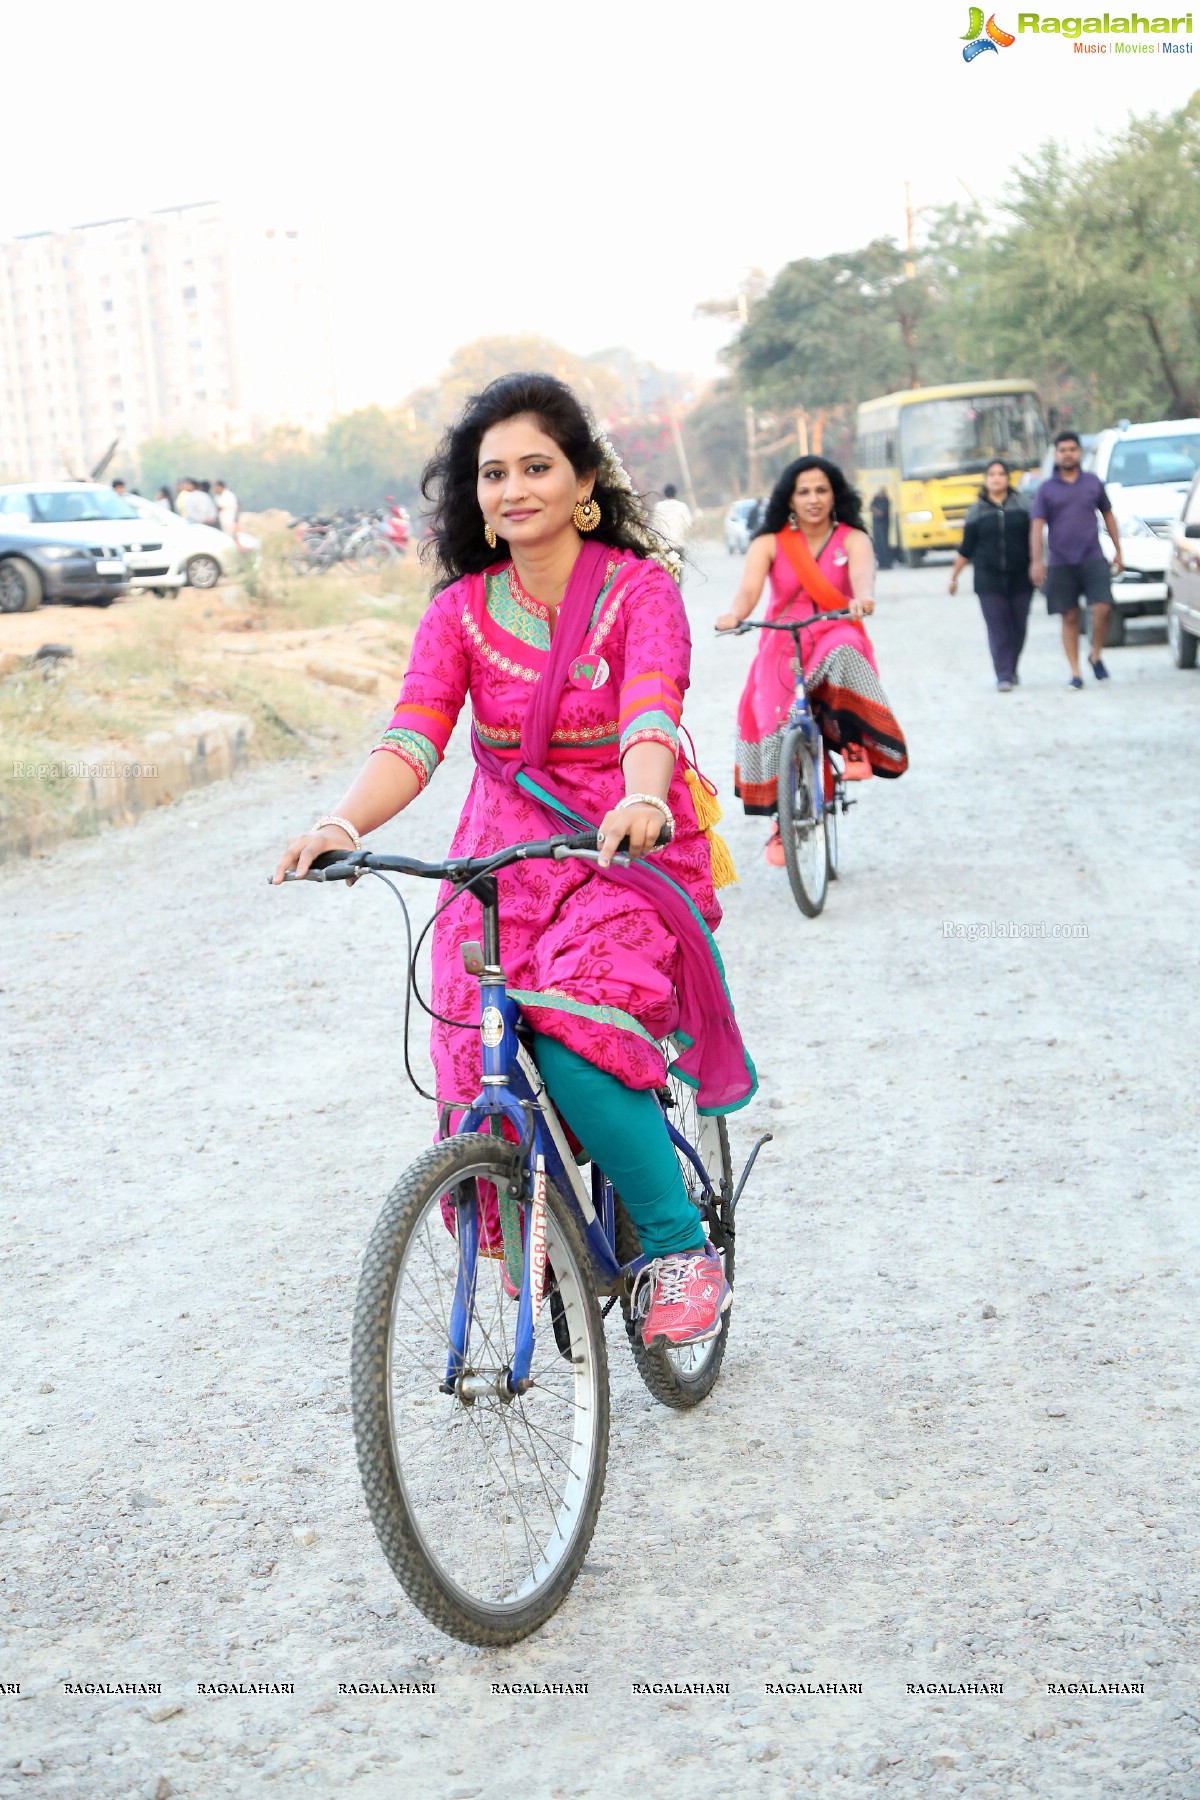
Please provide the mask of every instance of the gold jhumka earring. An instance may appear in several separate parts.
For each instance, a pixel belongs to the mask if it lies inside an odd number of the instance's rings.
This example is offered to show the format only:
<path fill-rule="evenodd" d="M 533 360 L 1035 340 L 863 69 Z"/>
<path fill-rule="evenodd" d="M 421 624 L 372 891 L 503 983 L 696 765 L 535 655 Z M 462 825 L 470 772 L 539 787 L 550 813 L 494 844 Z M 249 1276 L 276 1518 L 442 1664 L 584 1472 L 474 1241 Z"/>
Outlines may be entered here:
<path fill-rule="evenodd" d="M 490 523 L 485 522 L 484 527 L 484 533 L 485 539 L 489 547 L 495 549 L 497 542 L 497 535 L 494 529 Z"/>
<path fill-rule="evenodd" d="M 577 502 L 573 511 L 573 520 L 576 527 L 581 533 L 587 533 L 596 529 L 601 519 L 601 510 L 598 502 L 590 497 L 585 501 Z"/>

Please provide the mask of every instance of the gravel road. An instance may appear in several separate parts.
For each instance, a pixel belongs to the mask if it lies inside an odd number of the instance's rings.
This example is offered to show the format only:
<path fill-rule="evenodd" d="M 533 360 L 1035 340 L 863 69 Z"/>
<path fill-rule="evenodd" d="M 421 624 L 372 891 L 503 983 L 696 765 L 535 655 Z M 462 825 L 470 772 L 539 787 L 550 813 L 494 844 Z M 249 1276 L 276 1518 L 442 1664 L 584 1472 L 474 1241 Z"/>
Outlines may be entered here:
<path fill-rule="evenodd" d="M 696 1800 L 719 1794 L 1200 1796 L 1197 1619 L 1197 1257 L 1195 948 L 1199 676 L 1175 672 L 1160 640 L 1113 652 L 1111 684 L 1071 695 L 1051 624 L 1039 609 L 1019 691 L 994 693 L 975 600 L 945 596 L 945 566 L 884 576 L 875 635 L 887 690 L 909 734 L 912 770 L 899 784 L 871 783 L 842 829 L 843 876 L 820 920 L 805 921 L 761 855 L 762 821 L 728 820 L 742 885 L 730 891 L 721 942 L 762 1093 L 734 1123 L 735 1162 L 759 1128 L 775 1131 L 739 1216 L 738 1302 L 722 1381 L 703 1409 L 679 1416 L 652 1404 L 612 1326 L 613 1440 L 606 1496 L 585 1573 L 541 1635 L 512 1652 L 471 1653 L 414 1614 L 384 1565 L 360 1501 L 347 1406 L 348 1335 L 358 1258 L 383 1194 L 432 1129 L 402 1077 L 398 911 L 384 890 L 267 889 L 282 839 L 336 799 L 346 770 L 267 768 L 0 876 L 4 924 L 5 1406 L 10 1426 L 0 1502 L 5 1548 L 0 1677 L 9 1682 L 0 1795 L 245 1799 L 250 1795 L 597 1796 L 645 1783 Z M 734 703 L 753 645 L 710 638 L 739 566 L 707 548 L 686 590 L 698 640 L 687 717 L 705 764 L 728 786 Z M 468 772 L 461 743 L 412 818 L 379 839 L 432 857 L 444 848 Z M 339 1682 L 436 1683 L 436 1695 L 341 1695 Z M 633 1681 L 729 1684 L 724 1695 L 632 1695 Z M 587 1696 L 492 1694 L 510 1682 L 587 1682 Z M 200 1682 L 293 1682 L 292 1694 L 200 1694 Z M 64 1682 L 160 1683 L 154 1695 L 63 1693 Z M 1050 1683 L 1142 1685 L 1142 1692 L 1048 1694 Z"/>

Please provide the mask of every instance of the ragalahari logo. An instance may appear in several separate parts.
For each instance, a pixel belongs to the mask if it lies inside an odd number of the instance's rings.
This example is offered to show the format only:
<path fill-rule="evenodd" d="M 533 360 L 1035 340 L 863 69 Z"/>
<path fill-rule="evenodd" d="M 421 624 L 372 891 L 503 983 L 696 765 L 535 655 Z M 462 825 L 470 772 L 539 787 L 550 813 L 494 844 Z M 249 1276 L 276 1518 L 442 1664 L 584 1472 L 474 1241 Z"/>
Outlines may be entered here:
<path fill-rule="evenodd" d="M 1012 46 L 1016 38 L 997 25 L 994 14 L 988 17 L 985 25 L 983 8 L 973 4 L 969 10 L 969 30 L 964 35 L 963 59 L 968 64 L 982 53 Z"/>

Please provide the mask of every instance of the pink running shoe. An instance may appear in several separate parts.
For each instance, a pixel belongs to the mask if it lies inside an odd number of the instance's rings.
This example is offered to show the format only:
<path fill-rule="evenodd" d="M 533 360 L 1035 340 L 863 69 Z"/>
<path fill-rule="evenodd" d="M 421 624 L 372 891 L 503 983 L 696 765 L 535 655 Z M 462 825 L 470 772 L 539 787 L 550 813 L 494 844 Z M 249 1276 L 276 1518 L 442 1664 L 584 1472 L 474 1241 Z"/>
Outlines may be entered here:
<path fill-rule="evenodd" d="M 643 1272 L 646 1278 L 654 1278 L 654 1290 L 642 1330 L 643 1342 L 649 1349 L 659 1338 L 676 1345 L 707 1342 L 719 1333 L 722 1315 L 732 1302 L 732 1292 L 725 1279 L 720 1259 L 709 1245 L 702 1251 L 672 1254 L 658 1259 Z"/>

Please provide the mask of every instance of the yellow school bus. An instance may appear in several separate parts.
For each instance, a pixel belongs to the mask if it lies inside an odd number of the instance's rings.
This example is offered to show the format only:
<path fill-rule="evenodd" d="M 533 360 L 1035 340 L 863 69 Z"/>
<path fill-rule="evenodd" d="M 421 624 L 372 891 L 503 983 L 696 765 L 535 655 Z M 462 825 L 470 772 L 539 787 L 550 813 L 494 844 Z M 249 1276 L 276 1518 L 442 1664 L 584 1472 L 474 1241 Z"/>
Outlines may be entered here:
<path fill-rule="evenodd" d="M 1032 381 L 1012 379 L 973 382 L 900 391 L 867 401 L 857 408 L 855 457 L 857 481 L 866 507 L 882 486 L 891 502 L 890 539 L 894 553 L 915 567 L 929 549 L 956 549 L 967 509 L 978 494 L 987 461 L 1003 456 L 1016 478 L 1039 468 L 1047 439 L 1038 395 Z"/>

